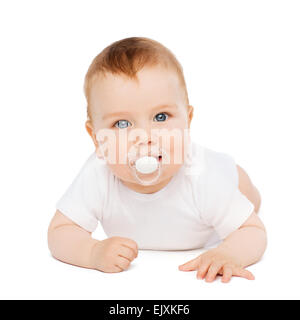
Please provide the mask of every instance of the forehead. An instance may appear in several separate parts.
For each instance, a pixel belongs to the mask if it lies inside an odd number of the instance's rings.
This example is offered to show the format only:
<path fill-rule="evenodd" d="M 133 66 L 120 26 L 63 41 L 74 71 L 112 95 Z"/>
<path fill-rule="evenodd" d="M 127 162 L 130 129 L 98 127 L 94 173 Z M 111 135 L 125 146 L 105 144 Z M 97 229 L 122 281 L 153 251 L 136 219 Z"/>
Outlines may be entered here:
<path fill-rule="evenodd" d="M 165 104 L 181 104 L 182 98 L 183 96 L 178 77 L 175 71 L 170 70 L 160 67 L 152 67 L 150 68 L 144 68 L 137 73 L 138 81 L 132 80 L 127 77 L 109 73 L 104 77 L 95 78 L 90 93 L 90 105 L 93 116 L 102 116 L 107 112 L 133 110 L 139 110 Z"/>

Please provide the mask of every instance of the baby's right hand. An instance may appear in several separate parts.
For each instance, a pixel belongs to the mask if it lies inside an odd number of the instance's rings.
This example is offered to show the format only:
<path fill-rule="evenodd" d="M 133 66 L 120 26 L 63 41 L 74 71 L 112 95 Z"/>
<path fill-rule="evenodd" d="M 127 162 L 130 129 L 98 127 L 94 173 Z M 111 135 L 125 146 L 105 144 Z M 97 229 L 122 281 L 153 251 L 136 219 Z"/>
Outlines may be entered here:
<path fill-rule="evenodd" d="M 92 267 L 103 272 L 114 273 L 123 271 L 127 269 L 132 261 L 137 257 L 138 253 L 138 247 L 136 242 L 128 238 L 118 237 L 113 237 L 97 242 L 92 249 L 91 258 Z"/>

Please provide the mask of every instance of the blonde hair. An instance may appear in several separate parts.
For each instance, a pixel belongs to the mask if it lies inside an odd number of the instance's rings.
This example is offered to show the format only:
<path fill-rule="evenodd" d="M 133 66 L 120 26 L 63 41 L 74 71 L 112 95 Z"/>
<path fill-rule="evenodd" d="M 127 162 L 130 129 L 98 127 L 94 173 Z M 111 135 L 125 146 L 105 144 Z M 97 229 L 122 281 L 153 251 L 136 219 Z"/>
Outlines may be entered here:
<path fill-rule="evenodd" d="M 101 75 L 105 76 L 106 73 L 110 73 L 120 75 L 124 75 L 135 81 L 138 81 L 137 74 L 144 66 L 163 66 L 168 69 L 172 69 L 177 73 L 180 84 L 184 91 L 184 98 L 187 105 L 189 104 L 188 95 L 184 76 L 182 66 L 171 51 L 160 43 L 154 40 L 144 37 L 130 37 L 114 42 L 101 51 L 93 60 L 87 71 L 84 82 L 84 92 L 87 102 L 87 115 L 88 119 L 92 119 L 90 109 L 90 104 L 89 97 L 94 77 Z"/>

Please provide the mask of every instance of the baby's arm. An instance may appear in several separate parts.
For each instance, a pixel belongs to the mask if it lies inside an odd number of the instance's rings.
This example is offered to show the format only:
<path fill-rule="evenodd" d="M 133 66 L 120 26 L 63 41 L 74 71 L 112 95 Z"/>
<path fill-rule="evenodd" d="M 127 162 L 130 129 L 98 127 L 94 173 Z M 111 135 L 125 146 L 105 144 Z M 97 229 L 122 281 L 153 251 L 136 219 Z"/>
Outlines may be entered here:
<path fill-rule="evenodd" d="M 232 260 L 236 262 L 240 266 L 243 268 L 248 266 L 260 260 L 266 248 L 267 242 L 266 230 L 262 222 L 259 218 L 255 211 L 254 211 L 241 227 L 235 231 L 230 234 L 218 247 L 219 251 L 232 257 Z"/>
<path fill-rule="evenodd" d="M 91 233 L 82 228 L 57 210 L 48 228 L 48 246 L 53 256 L 59 260 L 71 264 L 82 267 L 96 269 L 105 272 L 119 272 L 127 269 L 133 259 L 137 257 L 138 251 L 137 244 L 132 239 L 117 237 L 113 237 L 100 241 L 92 238 Z"/>
<path fill-rule="evenodd" d="M 244 169 L 238 165 L 236 165 L 237 170 L 239 179 L 239 189 L 243 195 L 244 194 L 247 197 L 249 201 L 253 203 L 254 207 L 256 213 L 258 213 L 261 205 L 261 197 L 259 192 L 255 185 L 252 182 L 250 178 Z"/>
<path fill-rule="evenodd" d="M 233 275 L 243 277 L 250 280 L 254 279 L 253 274 L 244 268 L 258 261 L 264 253 L 267 242 L 266 232 L 263 224 L 255 212 L 254 210 L 253 212 L 244 224 L 240 228 L 233 232 L 216 248 L 210 250 L 190 261 L 184 264 L 179 266 L 179 270 L 184 271 L 190 271 L 197 270 L 197 278 L 203 279 L 205 277 L 206 281 L 210 282 L 214 280 L 217 274 L 223 275 L 222 280 L 224 282 L 228 282 Z"/>
<path fill-rule="evenodd" d="M 241 227 L 229 235 L 217 248 L 210 250 L 190 261 L 184 264 L 179 266 L 179 270 L 184 271 L 190 271 L 197 270 L 197 278 L 205 278 L 209 282 L 214 280 L 217 274 L 223 275 L 222 282 L 228 282 L 232 275 L 244 277 L 248 279 L 254 279 L 253 274 L 244 268 L 258 261 L 261 257 L 266 249 L 267 241 L 266 231 L 264 225 L 257 215 L 261 202 L 261 198 L 257 189 L 252 183 L 246 172 L 239 166 L 237 167 L 239 178 L 239 190 L 254 204 L 254 211 Z"/>

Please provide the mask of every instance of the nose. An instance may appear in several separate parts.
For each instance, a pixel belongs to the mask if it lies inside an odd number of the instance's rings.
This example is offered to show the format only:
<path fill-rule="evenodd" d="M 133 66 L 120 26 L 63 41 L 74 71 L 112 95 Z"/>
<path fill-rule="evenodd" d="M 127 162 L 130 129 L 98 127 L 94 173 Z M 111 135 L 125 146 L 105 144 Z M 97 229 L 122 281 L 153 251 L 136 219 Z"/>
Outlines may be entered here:
<path fill-rule="evenodd" d="M 137 141 L 135 144 L 135 146 L 139 151 L 141 153 L 145 152 L 147 153 L 151 147 L 151 146 L 153 143 L 151 139 L 151 135 L 150 137 L 148 133 L 147 132 L 147 136 L 145 132 L 146 131 L 140 131 L 143 132 L 142 134 L 138 136 Z"/>
<path fill-rule="evenodd" d="M 146 125 L 144 123 L 144 126 L 137 129 L 136 134 L 135 132 L 136 139 L 134 143 L 134 145 L 139 155 L 140 154 L 148 154 L 153 152 L 156 153 L 158 148 L 159 143 L 158 142 L 156 137 L 155 130 L 153 132 L 152 129 L 153 129 L 150 123 Z"/>
<path fill-rule="evenodd" d="M 153 134 L 151 131 L 152 127 L 149 125 L 144 125 L 144 126 L 139 128 L 137 134 L 137 145 L 152 146 L 150 145 L 155 144 L 155 139 Z"/>

